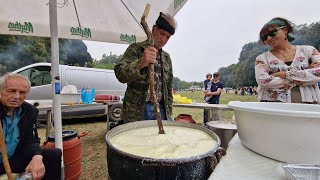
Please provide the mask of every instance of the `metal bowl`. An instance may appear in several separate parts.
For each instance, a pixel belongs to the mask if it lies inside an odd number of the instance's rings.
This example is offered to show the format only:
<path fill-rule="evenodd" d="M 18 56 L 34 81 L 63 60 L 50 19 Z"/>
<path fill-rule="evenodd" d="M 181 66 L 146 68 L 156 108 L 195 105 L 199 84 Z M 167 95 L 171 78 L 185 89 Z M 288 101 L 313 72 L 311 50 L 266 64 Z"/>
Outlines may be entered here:
<path fill-rule="evenodd" d="M 237 129 L 236 124 L 230 123 L 232 122 L 222 121 L 211 121 L 207 123 L 208 128 L 214 132 L 220 137 L 221 143 L 221 147 L 227 149 L 228 145 L 228 144 L 230 141 L 234 136 L 237 132 Z"/>
<path fill-rule="evenodd" d="M 286 173 L 286 176 L 291 180 L 320 180 L 320 166 L 318 165 L 311 165 L 293 164 L 285 164 L 282 166 Z"/>

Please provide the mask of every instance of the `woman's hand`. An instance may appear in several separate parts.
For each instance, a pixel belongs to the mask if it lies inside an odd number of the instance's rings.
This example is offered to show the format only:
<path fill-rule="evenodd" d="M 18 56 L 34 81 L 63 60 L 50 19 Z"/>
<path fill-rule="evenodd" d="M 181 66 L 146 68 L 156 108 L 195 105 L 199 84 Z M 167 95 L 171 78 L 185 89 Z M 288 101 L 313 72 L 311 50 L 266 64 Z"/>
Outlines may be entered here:
<path fill-rule="evenodd" d="M 296 83 L 288 80 L 284 80 L 282 83 L 282 87 L 279 89 L 287 90 L 292 88 L 298 85 L 294 84 Z"/>
<path fill-rule="evenodd" d="M 281 72 L 277 72 L 270 75 L 277 77 L 284 79 L 286 79 L 286 72 L 284 71 L 279 71 Z"/>
<path fill-rule="evenodd" d="M 282 88 L 280 89 L 287 90 L 291 88 L 291 87 L 288 83 L 284 83 Z"/>
<path fill-rule="evenodd" d="M 311 69 L 312 68 L 316 68 L 320 67 L 320 62 L 314 62 L 310 64 L 308 68 Z"/>

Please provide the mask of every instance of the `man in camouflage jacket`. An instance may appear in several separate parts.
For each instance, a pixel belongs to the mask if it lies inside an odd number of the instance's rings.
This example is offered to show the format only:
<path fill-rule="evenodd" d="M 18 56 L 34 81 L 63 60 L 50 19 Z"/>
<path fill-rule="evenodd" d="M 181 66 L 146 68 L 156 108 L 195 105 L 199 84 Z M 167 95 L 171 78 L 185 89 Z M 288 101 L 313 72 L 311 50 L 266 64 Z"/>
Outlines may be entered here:
<path fill-rule="evenodd" d="M 172 102 L 173 104 L 172 87 L 173 74 L 172 71 L 172 63 L 169 54 L 162 49 L 172 35 L 174 34 L 176 25 L 174 19 L 169 15 L 161 13 L 152 29 L 152 34 L 154 41 L 154 45 L 152 46 L 146 41 L 132 44 L 128 47 L 119 63 L 114 68 L 116 76 L 120 82 L 127 83 L 127 87 L 124 99 L 121 118 L 126 123 L 135 121 L 144 120 L 145 103 L 149 102 L 150 96 L 148 91 L 149 89 L 149 77 L 148 64 L 160 64 L 159 72 L 161 77 L 159 80 L 161 85 L 159 98 L 161 99 L 160 106 L 164 104 L 166 118 L 170 119 L 172 112 Z"/>

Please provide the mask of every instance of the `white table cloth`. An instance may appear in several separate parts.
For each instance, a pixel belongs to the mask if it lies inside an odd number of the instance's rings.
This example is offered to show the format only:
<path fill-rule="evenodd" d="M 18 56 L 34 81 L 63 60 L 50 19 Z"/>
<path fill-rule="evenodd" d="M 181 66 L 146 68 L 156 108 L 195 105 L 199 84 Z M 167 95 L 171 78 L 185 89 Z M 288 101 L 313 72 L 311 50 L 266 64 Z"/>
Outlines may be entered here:
<path fill-rule="evenodd" d="M 288 180 L 285 174 L 285 170 L 282 167 L 283 163 L 263 156 L 256 153 L 243 146 L 237 133 L 230 142 L 227 151 L 227 155 L 223 156 L 221 160 L 218 164 L 214 171 L 209 178 L 209 180 Z"/>

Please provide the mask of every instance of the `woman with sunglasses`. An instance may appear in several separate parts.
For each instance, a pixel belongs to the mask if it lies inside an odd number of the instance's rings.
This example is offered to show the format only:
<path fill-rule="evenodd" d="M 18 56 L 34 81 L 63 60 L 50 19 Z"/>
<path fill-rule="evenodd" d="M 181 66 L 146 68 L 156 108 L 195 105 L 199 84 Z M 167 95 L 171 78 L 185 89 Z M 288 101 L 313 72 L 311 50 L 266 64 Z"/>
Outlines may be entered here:
<path fill-rule="evenodd" d="M 270 50 L 260 55 L 256 58 L 255 73 L 256 80 L 258 84 L 258 99 L 262 102 L 272 102 L 313 103 L 320 103 L 320 92 L 317 84 L 320 80 L 320 53 L 314 47 L 306 45 L 293 45 L 289 43 L 295 39 L 289 34 L 294 32 L 290 21 L 286 20 L 287 19 L 277 17 L 266 23 L 262 28 L 260 32 L 260 43 L 270 46 Z"/>

